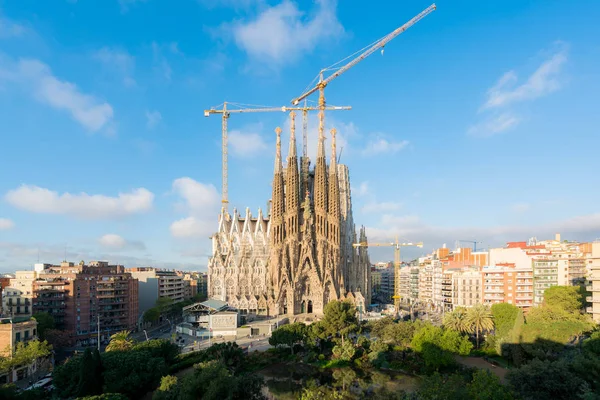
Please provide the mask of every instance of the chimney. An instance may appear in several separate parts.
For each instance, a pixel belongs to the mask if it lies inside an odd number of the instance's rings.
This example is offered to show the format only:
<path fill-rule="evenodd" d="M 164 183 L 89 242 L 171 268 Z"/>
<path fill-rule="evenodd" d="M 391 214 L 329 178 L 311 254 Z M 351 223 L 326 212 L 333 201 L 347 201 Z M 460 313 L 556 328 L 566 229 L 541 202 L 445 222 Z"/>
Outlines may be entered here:
<path fill-rule="evenodd" d="M 555 241 L 559 242 L 561 241 L 561 237 L 560 233 L 556 233 L 555 236 Z"/>

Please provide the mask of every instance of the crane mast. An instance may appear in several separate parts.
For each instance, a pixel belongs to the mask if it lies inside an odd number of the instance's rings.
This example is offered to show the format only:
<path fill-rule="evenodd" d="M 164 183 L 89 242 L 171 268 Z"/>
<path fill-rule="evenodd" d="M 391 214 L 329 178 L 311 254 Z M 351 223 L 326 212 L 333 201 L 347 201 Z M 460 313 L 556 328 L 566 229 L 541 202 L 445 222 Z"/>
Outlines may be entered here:
<path fill-rule="evenodd" d="M 288 106 L 276 107 L 240 108 L 234 109 L 228 108 L 228 104 L 236 104 L 224 102 L 221 109 L 213 108 L 204 111 L 204 116 L 208 117 L 213 114 L 221 114 L 222 120 L 222 206 L 227 211 L 229 201 L 228 198 L 228 120 L 231 113 L 245 113 L 301 111 L 303 112 L 303 158 L 304 178 L 306 181 L 308 173 L 307 143 L 308 117 L 308 111 L 321 110 L 319 107 L 308 107 L 305 100 L 304 107 L 286 107 Z M 328 106 L 326 110 L 350 110 L 351 106 Z M 305 190 L 309 182 L 302 182 Z"/>
<path fill-rule="evenodd" d="M 394 301 L 395 313 L 399 313 L 400 303 L 401 298 L 400 293 L 400 263 L 401 265 L 400 248 L 402 247 L 411 246 L 415 246 L 420 248 L 424 247 L 422 242 L 415 243 L 411 242 L 406 243 L 402 243 L 398 241 L 397 237 L 394 242 L 384 243 L 371 243 L 365 242 L 353 243 L 353 247 L 394 247 L 394 293 L 393 297 Z"/>

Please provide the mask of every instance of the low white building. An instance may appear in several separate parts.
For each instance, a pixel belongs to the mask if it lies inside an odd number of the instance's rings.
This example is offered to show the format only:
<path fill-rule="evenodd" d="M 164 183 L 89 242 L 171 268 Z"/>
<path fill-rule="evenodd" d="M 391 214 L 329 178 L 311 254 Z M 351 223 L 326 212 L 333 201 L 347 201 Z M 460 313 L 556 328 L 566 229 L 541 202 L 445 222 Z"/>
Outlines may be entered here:
<path fill-rule="evenodd" d="M 181 324 L 177 325 L 177 332 L 200 338 L 216 337 L 237 336 L 238 318 L 238 311 L 229 307 L 228 303 L 220 300 L 210 299 L 203 302 L 196 303 L 183 308 L 184 320 Z"/>

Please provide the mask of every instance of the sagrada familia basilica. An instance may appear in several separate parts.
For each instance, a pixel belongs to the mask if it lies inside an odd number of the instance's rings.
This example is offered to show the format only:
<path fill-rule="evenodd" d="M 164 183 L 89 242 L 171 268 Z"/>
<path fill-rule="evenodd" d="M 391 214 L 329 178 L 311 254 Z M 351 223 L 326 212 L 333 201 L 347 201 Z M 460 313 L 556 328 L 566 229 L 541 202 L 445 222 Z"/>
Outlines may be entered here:
<path fill-rule="evenodd" d="M 324 306 L 331 300 L 350 300 L 363 312 L 371 300 L 370 265 L 367 247 L 353 247 L 354 243 L 367 241 L 364 226 L 357 236 L 353 220 L 348 166 L 336 162 L 336 130 L 331 130 L 331 159 L 327 166 L 325 151 L 325 139 L 321 128 L 315 168 L 311 170 L 308 157 L 304 157 L 298 162 L 294 115 L 292 111 L 289 148 L 286 167 L 283 166 L 281 152 L 281 129 L 277 128 L 276 152 L 270 209 L 266 215 L 260 210 L 255 218 L 247 208 L 245 215 L 240 215 L 235 209 L 232 216 L 223 209 L 219 217 L 218 232 L 212 236 L 213 247 L 208 266 L 209 278 L 208 287 L 209 297 L 226 301 L 243 315 L 274 315 L 322 314 Z"/>

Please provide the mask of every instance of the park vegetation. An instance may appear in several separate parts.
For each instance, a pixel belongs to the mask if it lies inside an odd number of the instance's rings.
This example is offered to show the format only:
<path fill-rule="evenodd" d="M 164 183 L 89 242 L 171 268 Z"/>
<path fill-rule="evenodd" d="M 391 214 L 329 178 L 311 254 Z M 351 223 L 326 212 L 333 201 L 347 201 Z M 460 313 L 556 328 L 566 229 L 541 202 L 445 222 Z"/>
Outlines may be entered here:
<path fill-rule="evenodd" d="M 266 385 L 276 398 L 305 400 L 318 399 L 404 399 L 471 399 L 475 400 L 600 399 L 600 332 L 582 311 L 584 294 L 578 287 L 554 287 L 546 291 L 543 305 L 532 308 L 525 316 L 519 308 L 509 304 L 460 308 L 446 314 L 440 327 L 424 321 L 396 320 L 389 317 L 369 322 L 358 321 L 355 307 L 351 303 L 334 301 L 327 304 L 322 320 L 308 325 L 298 322 L 281 326 L 272 333 L 269 342 L 273 347 L 265 352 L 248 354 L 235 343 L 218 343 L 204 350 L 183 354 L 177 345 L 167 340 L 152 340 L 136 343 L 127 331 L 114 333 L 105 353 L 88 350 L 71 358 L 54 370 L 54 394 L 26 392 L 20 394 L 8 387 L 1 388 L 0 397 L 12 399 L 42 398 L 116 400 L 146 398 L 157 400 L 186 399 L 263 399 Z M 473 357 L 489 361 L 487 369 L 476 369 L 466 366 Z M 405 378 L 411 378 L 410 388 L 389 386 Z M 25 354 L 25 345 L 16 348 L 15 357 L 27 361 Z M 272 380 L 265 371 L 270 369 L 280 373 L 283 379 Z M 282 381 L 292 384 L 293 389 L 277 391 Z M 49 345 L 39 342 L 31 350 Z M 505 375 L 491 372 L 499 369 L 507 371 Z"/>

